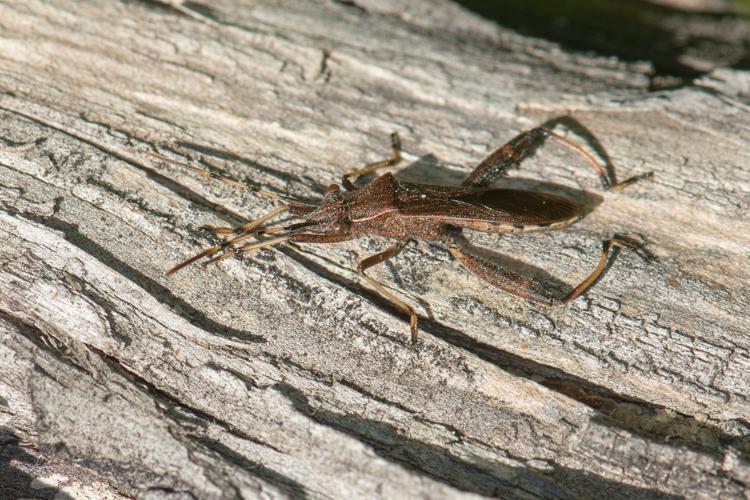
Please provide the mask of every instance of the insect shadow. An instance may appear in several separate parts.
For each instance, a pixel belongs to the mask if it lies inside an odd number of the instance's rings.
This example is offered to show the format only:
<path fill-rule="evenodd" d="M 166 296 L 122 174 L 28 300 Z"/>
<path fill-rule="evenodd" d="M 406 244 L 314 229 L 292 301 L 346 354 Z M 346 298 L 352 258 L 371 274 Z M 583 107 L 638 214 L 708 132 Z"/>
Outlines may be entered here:
<path fill-rule="evenodd" d="M 563 299 L 570 286 L 560 279 L 538 267 L 483 246 L 473 246 L 477 256 L 497 267 L 506 269 L 520 277 L 526 276 L 530 283 L 536 283 L 547 288 L 559 299 Z M 421 157 L 394 173 L 397 181 L 406 183 L 451 186 L 461 185 L 466 173 L 445 167 L 432 153 Z M 524 191 L 547 192 L 575 200 L 581 204 L 581 213 L 582 219 L 595 210 L 603 201 L 602 196 L 589 191 L 555 183 L 522 177 L 503 177 L 495 186 Z M 395 266 L 389 265 L 395 285 L 399 288 L 405 288 L 404 281 L 399 278 Z M 435 319 L 428 302 L 415 296 L 429 319 Z M 455 236 L 463 245 L 471 245 L 470 237 L 458 232 Z M 616 259 L 610 258 L 605 269 L 600 278 L 604 276 Z M 368 174 L 361 179 L 366 183 L 373 180 L 376 174 Z M 614 248 L 613 253 L 618 252 L 620 248 Z"/>
<path fill-rule="evenodd" d="M 391 133 L 391 157 L 345 173 L 338 184 L 329 185 L 321 201 L 312 203 L 236 181 L 199 167 L 191 167 L 154 153 L 157 158 L 188 168 L 206 177 L 247 189 L 278 202 L 280 206 L 258 218 L 236 227 L 215 228 L 214 233 L 226 237 L 223 243 L 210 247 L 167 271 L 169 275 L 201 259 L 208 258 L 207 263 L 287 243 L 335 243 L 367 236 L 379 236 L 397 240 L 392 246 L 359 262 L 357 269 L 361 277 L 384 297 L 409 314 L 412 340 L 417 341 L 417 315 L 414 308 L 367 274 L 367 269 L 395 257 L 413 240 L 439 242 L 474 275 L 498 288 L 533 302 L 548 306 L 565 304 L 577 298 L 599 280 L 620 248 L 627 247 L 638 251 L 642 245 L 631 238 L 616 235 L 604 241 L 599 263 L 590 275 L 564 295 L 560 295 L 546 280 L 516 272 L 520 265 L 512 259 L 499 262 L 496 256 L 469 243 L 462 233 L 463 229 L 502 234 L 530 231 L 561 229 L 581 219 L 598 204 L 586 193 L 558 185 L 552 191 L 490 186 L 531 155 L 547 140 L 551 140 L 579 154 L 595 169 L 604 190 L 619 190 L 653 173 L 646 173 L 617 183 L 609 158 L 597 140 L 578 121 L 563 116 L 521 133 L 480 162 L 459 185 L 428 184 L 402 181 L 391 173 L 383 174 L 366 184 L 355 185 L 350 178 L 359 178 L 402 162 L 400 136 Z M 582 146 L 552 130 L 558 124 L 580 132 L 604 160 L 604 164 Z M 283 214 L 296 217 L 300 222 L 274 226 L 267 223 Z M 433 180 L 441 170 L 433 170 L 430 175 Z M 422 161 L 412 166 L 412 171 L 426 162 Z M 554 190 L 564 190 L 565 194 L 554 194 Z"/>

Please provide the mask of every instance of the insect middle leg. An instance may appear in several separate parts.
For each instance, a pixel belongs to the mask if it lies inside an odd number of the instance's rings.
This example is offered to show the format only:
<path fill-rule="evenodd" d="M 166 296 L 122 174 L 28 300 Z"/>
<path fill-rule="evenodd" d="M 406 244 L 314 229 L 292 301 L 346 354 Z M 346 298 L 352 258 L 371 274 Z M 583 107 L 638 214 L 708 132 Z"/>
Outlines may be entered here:
<path fill-rule="evenodd" d="M 599 263 L 592 273 L 569 292 L 562 296 L 556 295 L 546 286 L 532 277 L 521 275 L 503 268 L 478 255 L 475 248 L 459 239 L 457 235 L 450 235 L 448 241 L 448 248 L 452 255 L 459 260 L 474 274 L 483 280 L 503 290 L 536 303 L 547 305 L 559 305 L 567 303 L 575 299 L 585 292 L 598 281 L 607 267 L 608 262 L 613 253 L 613 247 L 618 248 L 627 247 L 638 250 L 641 246 L 626 238 L 618 237 L 604 241 L 602 252 Z"/>
<path fill-rule="evenodd" d="M 381 263 L 395 256 L 403 250 L 410 240 L 404 240 L 397 243 L 384 251 L 366 258 L 360 262 L 357 269 L 361 276 L 381 294 L 407 313 L 410 317 L 411 338 L 412 344 L 416 343 L 418 334 L 417 317 L 415 310 L 404 301 L 388 290 L 379 282 L 367 275 L 365 272 L 368 268 Z"/>
<path fill-rule="evenodd" d="M 350 171 L 344 174 L 341 181 L 342 185 L 348 190 L 352 190 L 357 189 L 349 179 L 351 177 L 359 176 L 367 174 L 379 169 L 396 165 L 402 160 L 401 155 L 401 144 L 399 134 L 395 132 L 391 134 L 391 141 L 392 153 L 391 158 L 368 164 L 361 168 Z"/>
<path fill-rule="evenodd" d="M 478 165 L 464 181 L 462 186 L 485 187 L 501 176 L 505 175 L 509 169 L 519 166 L 521 162 L 527 158 L 547 139 L 551 139 L 583 156 L 596 170 L 604 190 L 618 190 L 641 179 L 652 176 L 653 172 L 635 176 L 618 183 L 614 183 L 603 166 L 597 159 L 578 144 L 548 129 L 541 127 L 537 127 L 523 132 L 495 151 Z"/>

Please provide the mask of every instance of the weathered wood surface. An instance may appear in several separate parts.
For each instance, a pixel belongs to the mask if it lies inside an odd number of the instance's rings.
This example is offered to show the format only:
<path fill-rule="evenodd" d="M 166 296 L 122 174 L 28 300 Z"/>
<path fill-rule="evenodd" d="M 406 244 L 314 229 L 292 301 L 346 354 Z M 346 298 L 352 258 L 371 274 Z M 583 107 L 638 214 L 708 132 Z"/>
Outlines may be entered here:
<path fill-rule="evenodd" d="M 66 2 L 60 0 L 0 3 L 0 381 L 0 496 L 29 491 L 50 499 L 55 493 L 140 496 L 457 497 L 479 495 L 528 498 L 732 497 L 745 495 L 750 478 L 750 367 L 749 270 L 750 142 L 747 74 L 719 69 L 689 88 L 649 93 L 648 65 L 563 53 L 551 44 L 518 36 L 439 1 L 301 1 L 211 2 L 211 7 L 151 2 Z M 372 272 L 419 309 L 421 341 L 412 349 L 404 315 L 362 283 L 353 270 L 358 260 L 387 246 L 385 240 L 367 239 L 331 246 L 292 246 L 165 277 L 163 271 L 213 241 L 201 226 L 234 224 L 268 211 L 271 202 L 148 160 L 152 148 L 274 189 L 312 200 L 351 167 L 388 155 L 388 133 L 400 131 L 407 160 L 402 179 L 455 184 L 484 156 L 522 129 L 568 114 L 592 131 L 620 178 L 654 169 L 657 177 L 617 193 L 601 193 L 592 170 L 571 153 L 550 144 L 511 178 L 511 185 L 558 184 L 597 194 L 599 207 L 567 231 L 511 236 L 471 234 L 475 241 L 515 259 L 510 267 L 538 267 L 571 285 L 592 270 L 601 240 L 617 232 L 642 235 L 659 261 L 650 264 L 624 251 L 598 286 L 566 308 L 543 308 L 495 290 L 466 272 L 438 245 L 420 244 Z"/>

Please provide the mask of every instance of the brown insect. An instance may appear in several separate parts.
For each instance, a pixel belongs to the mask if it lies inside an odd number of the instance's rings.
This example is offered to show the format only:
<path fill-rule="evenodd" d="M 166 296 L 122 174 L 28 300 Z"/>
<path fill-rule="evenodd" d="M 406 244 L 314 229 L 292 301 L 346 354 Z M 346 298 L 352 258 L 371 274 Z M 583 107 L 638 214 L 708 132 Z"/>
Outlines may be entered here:
<path fill-rule="evenodd" d="M 289 242 L 334 243 L 369 235 L 378 235 L 399 240 L 393 246 L 361 261 L 357 268 L 362 277 L 384 296 L 409 314 L 413 343 L 417 338 L 417 316 L 413 308 L 365 273 L 367 269 L 397 255 L 413 239 L 445 242 L 452 255 L 480 278 L 501 289 L 537 303 L 555 305 L 570 302 L 589 289 L 603 273 L 613 247 L 641 248 L 629 238 L 617 237 L 604 241 L 600 261 L 593 272 L 564 296 L 558 296 L 536 280 L 502 268 L 486 259 L 460 236 L 460 228 L 497 233 L 562 228 L 582 218 L 585 206 L 568 198 L 550 193 L 513 189 L 487 188 L 489 184 L 528 157 L 541 142 L 550 138 L 580 154 L 595 167 L 605 190 L 618 190 L 640 179 L 652 176 L 652 171 L 614 184 L 600 163 L 579 145 L 545 128 L 539 127 L 521 133 L 481 162 L 458 188 L 401 182 L 388 172 L 362 187 L 356 187 L 349 179 L 398 164 L 401 160 L 399 135 L 391 134 L 392 154 L 390 158 L 344 174 L 341 181 L 346 191 L 335 184 L 329 186 L 320 205 L 309 204 L 215 174 L 201 168 L 187 166 L 155 153 L 150 154 L 165 161 L 192 169 L 202 175 L 245 188 L 281 202 L 281 206 L 261 217 L 235 228 L 215 228 L 216 233 L 230 238 L 197 254 L 166 272 L 170 275 L 202 258 L 213 256 L 206 264 L 259 249 Z M 285 212 L 301 218 L 302 222 L 281 226 L 264 226 L 267 222 Z M 264 238 L 257 241 L 240 243 L 250 238 Z"/>

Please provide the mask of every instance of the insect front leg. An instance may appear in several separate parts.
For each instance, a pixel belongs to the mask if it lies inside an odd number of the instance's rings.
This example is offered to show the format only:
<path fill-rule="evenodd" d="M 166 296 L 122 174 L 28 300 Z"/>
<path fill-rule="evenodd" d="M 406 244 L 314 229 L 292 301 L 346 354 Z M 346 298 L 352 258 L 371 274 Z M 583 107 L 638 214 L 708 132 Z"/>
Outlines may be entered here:
<path fill-rule="evenodd" d="M 547 305 L 560 305 L 570 302 L 584 293 L 600 279 L 607 267 L 610 257 L 614 257 L 613 247 L 617 249 L 625 247 L 641 251 L 640 245 L 627 238 L 617 237 L 604 241 L 602 252 L 598 265 L 590 275 L 566 294 L 562 296 L 549 289 L 549 286 L 532 277 L 522 275 L 503 268 L 478 255 L 477 248 L 467 243 L 458 234 L 449 234 L 447 238 L 448 248 L 452 255 L 463 263 L 468 270 L 483 280 L 503 290 L 536 303 Z"/>
<path fill-rule="evenodd" d="M 365 272 L 368 268 L 381 263 L 395 256 L 403 250 L 410 240 L 405 240 L 397 243 L 384 251 L 366 258 L 360 262 L 357 269 L 361 276 L 381 294 L 407 313 L 410 317 L 411 338 L 412 344 L 416 343 L 418 334 L 417 317 L 415 310 L 404 301 L 389 291 L 380 283 L 366 274 Z"/>
<path fill-rule="evenodd" d="M 401 155 L 401 143 L 398 133 L 395 132 L 391 134 L 391 141 L 392 153 L 391 158 L 366 165 L 362 168 L 353 170 L 346 173 L 342 176 L 342 185 L 348 190 L 353 190 L 357 188 L 354 185 L 348 178 L 352 177 L 364 175 L 375 171 L 379 169 L 396 165 L 402 160 Z"/>

